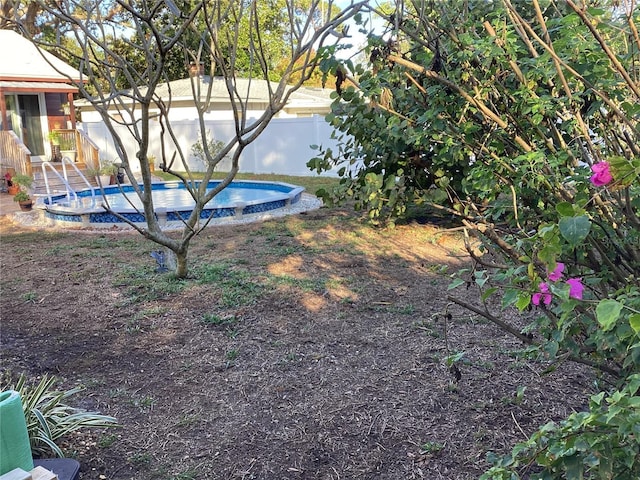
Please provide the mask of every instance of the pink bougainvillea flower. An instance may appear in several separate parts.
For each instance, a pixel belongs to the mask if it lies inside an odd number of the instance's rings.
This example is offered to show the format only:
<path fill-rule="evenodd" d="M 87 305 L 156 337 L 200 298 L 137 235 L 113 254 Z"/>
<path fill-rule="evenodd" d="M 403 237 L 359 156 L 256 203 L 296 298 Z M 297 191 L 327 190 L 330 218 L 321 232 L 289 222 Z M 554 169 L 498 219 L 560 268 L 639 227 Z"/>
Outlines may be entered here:
<path fill-rule="evenodd" d="M 570 288 L 569 293 L 569 297 L 575 299 L 582 300 L 584 287 L 582 284 L 581 278 L 573 278 L 567 280 L 567 284 L 568 284 Z"/>
<path fill-rule="evenodd" d="M 532 303 L 537 306 L 542 302 L 545 305 L 549 305 L 552 299 L 552 295 L 549 292 L 549 286 L 545 282 L 541 282 L 538 287 L 540 291 L 532 295 Z"/>
<path fill-rule="evenodd" d="M 591 176 L 590 180 L 594 186 L 603 186 L 609 183 L 613 179 L 612 175 L 610 171 L 610 166 L 608 162 L 604 161 L 598 163 L 591 166 L 591 168 L 594 174 Z"/>
<path fill-rule="evenodd" d="M 548 274 L 548 278 L 553 282 L 555 282 L 559 280 L 562 276 L 562 272 L 564 271 L 565 266 L 562 262 L 557 262 L 554 271 Z"/>

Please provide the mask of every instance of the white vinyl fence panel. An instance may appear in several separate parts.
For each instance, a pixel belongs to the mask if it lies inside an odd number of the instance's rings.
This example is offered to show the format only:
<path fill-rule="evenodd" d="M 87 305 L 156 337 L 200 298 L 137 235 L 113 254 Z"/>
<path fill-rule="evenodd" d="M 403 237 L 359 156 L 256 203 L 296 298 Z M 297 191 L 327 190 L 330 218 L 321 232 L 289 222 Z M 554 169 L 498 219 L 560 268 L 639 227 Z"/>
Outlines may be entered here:
<path fill-rule="evenodd" d="M 310 117 L 286 118 L 273 119 L 262 134 L 243 151 L 240 160 L 240 171 L 244 173 L 281 174 L 300 176 L 317 176 L 305 165 L 317 152 L 311 145 L 335 148 L 337 142 L 331 139 L 332 128 L 320 115 Z M 191 146 L 200 140 L 200 132 L 196 120 L 171 122 L 178 143 L 186 158 L 190 169 L 194 171 L 204 171 L 204 164 L 191 154 Z M 103 122 L 84 122 L 80 126 L 98 146 L 101 159 L 112 160 L 119 158 L 112 137 Z M 212 138 L 226 142 L 234 136 L 234 122 L 230 120 L 211 120 L 204 122 Z M 137 144 L 125 126 L 116 126 L 116 131 L 122 139 L 133 170 L 140 168 L 136 158 Z M 159 123 L 153 122 L 150 126 L 150 149 L 149 154 L 161 159 L 160 128 Z M 176 150 L 174 143 L 165 134 L 165 150 L 169 161 Z M 226 160 L 218 166 L 217 170 L 228 172 L 230 161 Z M 177 156 L 173 169 L 183 170 Z M 337 176 L 337 169 L 322 174 L 329 176 Z"/>

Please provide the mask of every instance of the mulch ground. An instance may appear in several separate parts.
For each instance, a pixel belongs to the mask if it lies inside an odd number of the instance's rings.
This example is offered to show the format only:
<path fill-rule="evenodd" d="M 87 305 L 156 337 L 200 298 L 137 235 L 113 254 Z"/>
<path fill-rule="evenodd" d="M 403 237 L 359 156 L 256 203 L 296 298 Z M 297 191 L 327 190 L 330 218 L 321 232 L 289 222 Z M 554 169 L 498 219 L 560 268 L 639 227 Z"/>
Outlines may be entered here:
<path fill-rule="evenodd" d="M 410 224 L 391 230 L 370 229 L 348 211 L 325 209 L 263 223 L 210 228 L 194 240 L 191 254 L 193 278 L 179 282 L 157 272 L 150 252 L 158 248 L 134 233 L 54 232 L 22 229 L 0 218 L 1 314 L 2 318 L 0 359 L 6 380 L 24 372 L 33 380 L 47 373 L 58 377 L 60 389 L 82 384 L 86 388 L 69 403 L 116 417 L 120 428 L 92 430 L 67 437 L 65 451 L 82 462 L 81 479 L 475 479 L 488 467 L 485 458 L 487 451 L 505 452 L 549 420 L 557 420 L 584 406 L 593 382 L 589 372 L 567 363 L 548 375 L 540 374 L 548 365 L 521 356 L 523 345 L 485 320 L 446 301 L 451 272 L 468 264 L 459 234 L 431 225 Z M 475 291 L 461 288 L 453 292 L 469 302 L 475 301 Z M 460 353 L 454 372 L 445 359 Z"/>

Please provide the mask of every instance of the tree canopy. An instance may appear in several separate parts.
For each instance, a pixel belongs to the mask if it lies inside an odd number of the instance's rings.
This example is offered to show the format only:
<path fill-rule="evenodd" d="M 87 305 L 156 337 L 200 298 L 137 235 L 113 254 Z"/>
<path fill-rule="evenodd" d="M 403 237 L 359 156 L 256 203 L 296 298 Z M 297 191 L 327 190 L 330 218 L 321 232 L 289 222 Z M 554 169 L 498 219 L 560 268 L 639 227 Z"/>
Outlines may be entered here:
<path fill-rule="evenodd" d="M 300 26 L 308 22 L 312 28 L 321 27 L 326 16 L 323 12 L 340 12 L 333 2 L 301 1 L 293 3 L 282 0 L 266 0 L 249 7 L 225 8 L 223 14 L 229 21 L 221 21 L 215 28 L 220 49 L 228 59 L 233 59 L 234 69 L 240 77 L 261 76 L 264 68 L 268 77 L 271 81 L 279 81 L 286 72 L 287 64 L 297 41 L 290 31 L 291 19 Z M 187 74 L 187 66 L 193 62 L 202 63 L 206 71 L 218 75 L 224 75 L 219 65 L 212 65 L 203 45 L 202 32 L 211 27 L 196 17 L 191 26 L 182 33 L 180 45 L 176 45 L 167 52 L 165 71 L 169 81 L 185 78 Z M 103 16 L 111 22 L 116 21 L 122 26 L 111 33 L 111 50 L 139 69 L 145 69 L 145 53 L 138 48 L 153 32 L 147 27 L 143 29 L 133 28 L 135 23 L 131 13 L 118 2 L 103 2 L 101 9 L 108 13 Z M 154 25 L 169 34 L 177 28 L 172 9 L 178 9 L 183 12 L 194 11 L 199 2 L 191 0 L 178 0 L 168 3 L 159 2 L 153 17 Z M 117 78 L 117 87 L 131 88 L 126 77 Z M 259 40 L 260 45 L 256 45 L 256 25 L 260 30 Z M 261 60 L 254 55 L 257 47 L 261 52 Z M 185 45 L 193 53 L 185 56 Z M 42 24 L 40 31 L 46 31 L 46 24 Z M 342 27 L 337 25 L 335 29 L 339 31 Z"/>

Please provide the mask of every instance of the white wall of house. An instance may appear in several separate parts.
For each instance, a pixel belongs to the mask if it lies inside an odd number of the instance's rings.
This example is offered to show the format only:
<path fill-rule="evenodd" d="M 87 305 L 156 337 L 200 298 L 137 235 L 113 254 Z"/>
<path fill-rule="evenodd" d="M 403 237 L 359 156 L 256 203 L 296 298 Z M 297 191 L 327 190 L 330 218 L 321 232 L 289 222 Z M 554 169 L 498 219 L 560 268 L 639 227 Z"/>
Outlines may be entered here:
<path fill-rule="evenodd" d="M 313 176 L 317 174 L 309 170 L 306 163 L 318 153 L 310 145 L 335 148 L 337 142 L 331 139 L 332 128 L 321 116 L 289 118 L 274 118 L 262 134 L 243 151 L 240 160 L 240 171 L 246 173 L 268 173 L 302 176 Z M 188 160 L 189 168 L 195 171 L 204 171 L 204 165 L 191 154 L 191 146 L 199 140 L 199 129 L 195 120 L 172 121 L 177 141 Z M 80 126 L 99 147 L 101 158 L 111 160 L 118 158 L 112 138 L 103 122 L 84 122 Z M 235 127 L 233 120 L 222 119 L 206 121 L 207 130 L 211 133 L 212 138 L 226 142 L 234 136 Z M 123 141 L 133 169 L 139 171 L 139 165 L 135 159 L 137 144 L 126 128 L 118 126 L 117 131 Z M 151 142 L 149 153 L 161 159 L 161 144 L 160 127 L 158 123 L 152 121 L 150 134 Z M 165 135 L 165 148 L 167 159 L 171 158 L 176 148 L 171 140 Z M 217 170 L 227 171 L 230 163 L 226 160 Z M 323 173 L 328 176 L 337 176 L 337 170 Z M 184 170 L 176 165 L 175 170 Z"/>

